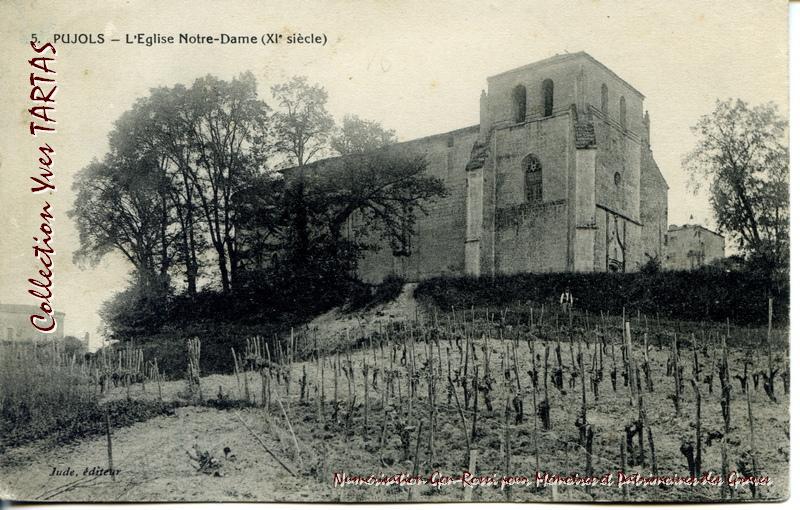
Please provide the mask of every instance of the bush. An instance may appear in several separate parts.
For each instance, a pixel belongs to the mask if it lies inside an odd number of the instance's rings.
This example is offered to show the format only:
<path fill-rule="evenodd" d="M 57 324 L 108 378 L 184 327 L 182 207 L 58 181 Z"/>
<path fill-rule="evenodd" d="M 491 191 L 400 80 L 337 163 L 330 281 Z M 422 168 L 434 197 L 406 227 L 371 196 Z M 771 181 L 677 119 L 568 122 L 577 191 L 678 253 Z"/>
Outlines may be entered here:
<path fill-rule="evenodd" d="M 240 354 L 245 348 L 247 338 L 258 335 L 271 340 L 276 335 L 283 335 L 284 329 L 278 325 L 270 323 L 258 325 L 247 325 L 232 323 L 218 323 L 211 319 L 201 321 L 189 321 L 177 328 L 167 330 L 151 335 L 139 337 L 130 345 L 142 349 L 145 360 L 157 359 L 159 370 L 170 379 L 182 378 L 186 376 L 188 359 L 186 349 L 186 340 L 195 336 L 201 340 L 200 354 L 200 371 L 202 376 L 218 373 L 231 373 L 233 369 L 232 347 Z M 113 344 L 108 349 L 124 348 L 125 344 Z M 111 359 L 117 359 L 115 354 Z"/>
<path fill-rule="evenodd" d="M 107 411 L 112 428 L 124 427 L 162 415 L 173 414 L 176 407 L 187 404 L 179 402 L 164 403 L 156 401 L 138 400 L 116 400 L 103 404 L 94 401 L 78 407 L 70 407 L 68 411 L 62 411 L 63 417 L 55 422 L 37 422 L 28 424 L 14 423 L 6 424 L 0 431 L 0 448 L 19 446 L 36 440 L 50 438 L 57 444 L 64 444 L 82 438 L 105 433 L 105 417 Z"/>
<path fill-rule="evenodd" d="M 362 284 L 356 292 L 351 293 L 348 304 L 350 310 L 368 310 L 382 304 L 388 303 L 396 299 L 400 294 L 406 282 L 402 277 L 394 276 L 387 276 L 381 283 L 376 286 Z"/>
<path fill-rule="evenodd" d="M 756 272 L 730 271 L 707 267 L 692 271 L 657 271 L 649 273 L 560 273 L 504 275 L 495 277 L 440 277 L 420 282 L 415 291 L 415 297 L 430 302 L 441 309 L 513 305 L 519 302 L 538 303 L 557 303 L 562 291 L 568 286 L 575 299 L 575 308 L 593 313 L 606 312 L 618 313 L 623 309 L 679 320 L 725 322 L 728 318 L 733 323 L 754 325 L 767 323 L 767 297 L 773 295 L 773 323 L 788 324 L 789 283 L 771 281 L 768 276 Z"/>

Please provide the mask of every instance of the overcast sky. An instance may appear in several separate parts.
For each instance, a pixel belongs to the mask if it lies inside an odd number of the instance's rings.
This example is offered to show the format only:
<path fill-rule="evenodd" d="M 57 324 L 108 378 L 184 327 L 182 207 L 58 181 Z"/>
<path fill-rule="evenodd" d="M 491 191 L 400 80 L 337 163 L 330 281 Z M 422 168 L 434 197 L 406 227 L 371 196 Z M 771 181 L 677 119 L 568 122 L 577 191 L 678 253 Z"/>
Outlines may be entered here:
<path fill-rule="evenodd" d="M 403 141 L 478 123 L 479 97 L 488 76 L 563 52 L 586 51 L 642 92 L 651 118 L 651 139 L 654 155 L 669 185 L 669 223 L 699 222 L 714 226 L 706 195 L 691 196 L 679 161 L 696 143 L 688 128 L 712 109 L 716 98 L 738 97 L 752 103 L 775 102 L 785 114 L 788 110 L 786 2 L 689 1 L 651 2 L 595 1 L 439 2 L 374 1 L 346 2 L 248 2 L 126 2 L 105 0 L 90 7 L 64 2 L 56 8 L 49 2 L 5 2 L 0 8 L 3 53 L 0 82 L 3 137 L 0 141 L 0 221 L 4 231 L 0 253 L 0 303 L 35 303 L 26 293 L 26 280 L 38 270 L 29 247 L 38 227 L 37 214 L 45 198 L 54 205 L 56 258 L 55 306 L 66 313 L 66 334 L 90 333 L 98 345 L 99 305 L 125 286 L 129 267 L 117 256 L 107 257 L 97 268 L 82 270 L 72 264 L 72 252 L 78 247 L 76 231 L 67 216 L 74 197 L 69 187 L 76 172 L 107 150 L 107 134 L 117 118 L 152 87 L 190 82 L 207 72 L 226 79 L 249 69 L 257 76 L 262 97 L 269 102 L 269 87 L 299 73 L 325 86 L 329 93 L 329 108 L 338 121 L 347 112 L 393 127 Z M 105 33 L 106 45 L 59 45 L 55 67 L 58 73 L 57 134 L 33 139 L 27 132 L 27 42 L 34 31 L 42 41 L 57 33 Z M 108 40 L 135 33 L 176 35 L 180 32 L 243 35 L 279 32 L 326 33 L 327 46 L 133 46 Z M 50 197 L 28 194 L 27 178 L 35 167 L 35 150 L 40 139 L 54 146 L 57 191 Z"/>

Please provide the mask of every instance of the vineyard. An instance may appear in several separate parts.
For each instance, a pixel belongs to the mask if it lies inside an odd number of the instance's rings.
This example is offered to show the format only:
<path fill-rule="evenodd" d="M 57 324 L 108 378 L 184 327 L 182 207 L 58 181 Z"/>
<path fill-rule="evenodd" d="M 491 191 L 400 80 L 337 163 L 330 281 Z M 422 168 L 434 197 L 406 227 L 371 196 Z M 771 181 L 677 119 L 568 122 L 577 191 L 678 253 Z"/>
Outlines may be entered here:
<path fill-rule="evenodd" d="M 748 329 L 720 323 L 684 323 L 638 314 L 598 315 L 546 306 L 429 311 L 401 320 L 381 322 L 377 329 L 351 328 L 337 335 L 322 337 L 316 329 L 294 330 L 284 338 L 247 337 L 230 352 L 230 375 L 199 373 L 204 343 L 194 337 L 186 341 L 188 363 L 183 380 L 166 380 L 155 359 L 146 360 L 136 347 L 106 350 L 85 362 L 66 359 L 48 361 L 71 374 L 69 386 L 83 401 L 96 396 L 105 408 L 149 401 L 160 410 L 130 429 L 140 439 L 114 444 L 127 431 L 108 417 L 87 431 L 83 452 L 104 468 L 113 465 L 121 471 L 115 480 L 79 478 L 58 490 L 45 491 L 46 477 L 33 477 L 25 497 L 48 499 L 235 499 L 345 501 L 673 501 L 781 499 L 788 495 L 789 381 L 787 331 L 771 328 Z M 11 471 L 31 469 L 23 453 L 29 446 L 8 447 Z M 165 430 L 155 442 L 148 440 L 147 424 Z M 174 424 L 176 418 L 196 422 L 191 426 Z M 386 483 L 398 474 L 408 483 Z M 618 484 L 620 471 L 632 483 Z M 561 482 L 544 484 L 544 475 Z M 465 470 L 474 481 L 464 484 Z M 10 395 L 2 407 L 12 409 Z M 613 483 L 601 483 L 607 473 Z"/>

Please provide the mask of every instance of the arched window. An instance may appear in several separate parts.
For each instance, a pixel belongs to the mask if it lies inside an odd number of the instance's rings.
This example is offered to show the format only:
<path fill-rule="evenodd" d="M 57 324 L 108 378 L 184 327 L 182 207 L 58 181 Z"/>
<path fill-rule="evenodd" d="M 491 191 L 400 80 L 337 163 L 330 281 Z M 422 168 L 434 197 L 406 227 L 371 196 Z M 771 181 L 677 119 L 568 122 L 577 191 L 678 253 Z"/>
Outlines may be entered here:
<path fill-rule="evenodd" d="M 627 130 L 627 120 L 626 103 L 624 97 L 620 97 L 619 105 L 619 109 L 620 123 L 623 130 Z"/>
<path fill-rule="evenodd" d="M 516 123 L 524 122 L 526 117 L 527 99 L 526 87 L 519 85 L 514 88 L 512 96 L 514 107 L 514 119 Z"/>
<path fill-rule="evenodd" d="M 545 79 L 542 84 L 542 97 L 543 115 L 546 117 L 553 115 L 553 81 L 550 79 Z"/>
<path fill-rule="evenodd" d="M 601 90 L 601 110 L 603 114 L 608 114 L 608 89 L 606 85 L 602 83 Z"/>
<path fill-rule="evenodd" d="M 525 179 L 526 201 L 530 203 L 538 202 L 542 202 L 542 166 L 538 159 L 530 155 L 525 158 L 523 162 L 523 166 L 525 174 Z"/>

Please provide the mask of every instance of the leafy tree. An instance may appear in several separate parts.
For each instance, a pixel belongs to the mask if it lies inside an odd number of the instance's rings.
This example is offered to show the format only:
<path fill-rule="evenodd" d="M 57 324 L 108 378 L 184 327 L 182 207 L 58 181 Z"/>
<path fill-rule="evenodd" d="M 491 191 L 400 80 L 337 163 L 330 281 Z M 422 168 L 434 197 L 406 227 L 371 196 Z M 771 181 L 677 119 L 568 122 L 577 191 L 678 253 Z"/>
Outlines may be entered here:
<path fill-rule="evenodd" d="M 286 227 L 282 222 L 285 188 L 283 179 L 273 174 L 262 174 L 253 177 L 242 185 L 234 196 L 234 210 L 233 221 L 240 252 L 240 259 L 243 270 L 261 269 L 270 264 L 269 260 L 282 249 L 282 234 Z"/>
<path fill-rule="evenodd" d="M 378 122 L 361 119 L 354 115 L 346 115 L 342 122 L 342 126 L 337 129 L 331 141 L 331 148 L 340 155 L 344 155 L 369 152 L 385 148 L 397 142 L 395 131 L 384 129 Z"/>
<path fill-rule="evenodd" d="M 67 214 L 76 221 L 81 248 L 73 254 L 77 263 L 95 265 L 109 252 L 116 250 L 123 254 L 134 267 L 138 285 L 143 288 L 166 289 L 169 285 L 169 270 L 175 254 L 174 245 L 174 235 L 168 227 L 172 220 L 167 195 L 167 186 L 160 157 L 150 154 L 139 158 L 118 152 L 110 152 L 104 161 L 94 161 L 78 173 L 73 184 L 76 196 L 73 208 Z"/>
<path fill-rule="evenodd" d="M 313 187 L 309 193 L 313 198 L 319 221 L 323 225 L 331 242 L 336 246 L 343 240 L 343 229 L 349 221 L 352 228 L 350 242 L 354 242 L 359 250 L 375 248 L 374 242 L 379 238 L 389 242 L 396 255 L 408 254 L 409 242 L 414 230 L 416 214 L 427 214 L 427 205 L 432 199 L 447 195 L 442 180 L 425 174 L 428 162 L 423 155 L 407 153 L 399 149 L 388 149 L 381 151 L 351 155 L 320 162 L 314 174 Z"/>
<path fill-rule="evenodd" d="M 99 314 L 103 321 L 104 335 L 109 338 L 120 340 L 129 340 L 156 333 L 165 324 L 170 314 L 169 308 L 170 296 L 166 290 L 144 286 L 139 280 L 134 279 L 126 289 L 117 293 L 111 298 L 102 304 Z"/>
<path fill-rule="evenodd" d="M 216 252 L 223 292 L 229 292 L 232 284 L 236 285 L 240 254 L 234 226 L 234 194 L 263 169 L 267 158 L 268 117 L 269 111 L 267 104 L 257 97 L 256 81 L 252 73 L 245 73 L 229 82 L 210 76 L 198 79 L 187 92 L 183 107 L 175 112 L 180 118 L 179 124 L 188 134 L 195 166 L 189 166 L 189 177 L 193 184 L 206 224 L 211 243 Z"/>
<path fill-rule="evenodd" d="M 304 273 L 308 267 L 310 242 L 308 210 L 306 194 L 305 168 L 308 163 L 319 157 L 326 155 L 335 121 L 326 109 L 327 93 L 322 86 L 309 84 L 307 78 L 295 76 L 288 82 L 271 87 L 276 109 L 272 117 L 272 126 L 275 138 L 274 143 L 275 154 L 283 159 L 285 166 L 292 166 L 295 176 L 286 190 L 286 216 L 290 224 L 288 231 L 289 258 L 295 271 L 300 274 Z"/>
<path fill-rule="evenodd" d="M 247 72 L 228 82 L 209 76 L 199 79 L 188 89 L 180 85 L 152 90 L 150 96 L 139 100 L 117 122 L 109 137 L 111 148 L 105 166 L 91 166 L 75 188 L 81 193 L 74 207 L 82 234 L 82 249 L 78 256 L 102 255 L 101 250 L 112 247 L 122 250 L 138 270 L 151 271 L 151 263 L 142 259 L 148 255 L 132 252 L 131 246 L 110 242 L 97 236 L 105 224 L 118 229 L 127 212 L 150 216 L 161 214 L 160 224 L 154 220 L 130 222 L 136 232 L 122 231 L 121 235 L 138 244 L 137 250 L 151 249 L 150 235 L 160 238 L 161 266 L 157 271 L 163 279 L 174 262 L 183 265 L 189 294 L 195 294 L 204 250 L 209 246 L 215 250 L 223 292 L 235 285 L 241 257 L 235 226 L 235 196 L 264 171 L 269 149 L 268 132 L 269 108 L 257 97 L 255 77 Z M 144 208 L 115 214 L 119 193 L 130 192 Z M 106 178 L 103 190 L 90 180 L 92 175 Z M 119 181 L 128 186 L 115 189 Z"/>
<path fill-rule="evenodd" d="M 785 134 L 787 123 L 779 114 L 774 104 L 751 106 L 740 99 L 724 101 L 718 100 L 713 112 L 702 117 L 692 130 L 698 137 L 697 146 L 683 158 L 684 169 L 690 173 L 695 193 L 706 184 L 711 196 L 711 204 L 720 229 L 732 236 L 751 262 L 769 272 L 788 268 L 789 239 L 788 230 L 788 151 Z"/>
<path fill-rule="evenodd" d="M 296 76 L 287 82 L 271 87 L 276 110 L 272 117 L 274 136 L 274 149 L 277 155 L 284 157 L 289 165 L 301 168 L 311 161 L 326 154 L 331 133 L 335 122 L 326 109 L 328 94 L 322 86 L 308 83 L 307 77 Z"/>
<path fill-rule="evenodd" d="M 183 274 L 189 295 L 197 293 L 197 279 L 201 272 L 200 256 L 208 247 L 205 237 L 205 231 L 192 176 L 195 171 L 191 164 L 195 159 L 188 134 L 180 124 L 182 108 L 186 98 L 187 89 L 180 84 L 170 89 L 164 87 L 151 90 L 150 96 L 138 99 L 131 109 L 121 116 L 110 135 L 111 145 L 126 153 L 148 152 L 163 156 L 164 170 L 168 181 L 167 192 L 174 211 L 175 222 L 171 227 L 176 230 L 177 261 L 184 266 Z"/>

